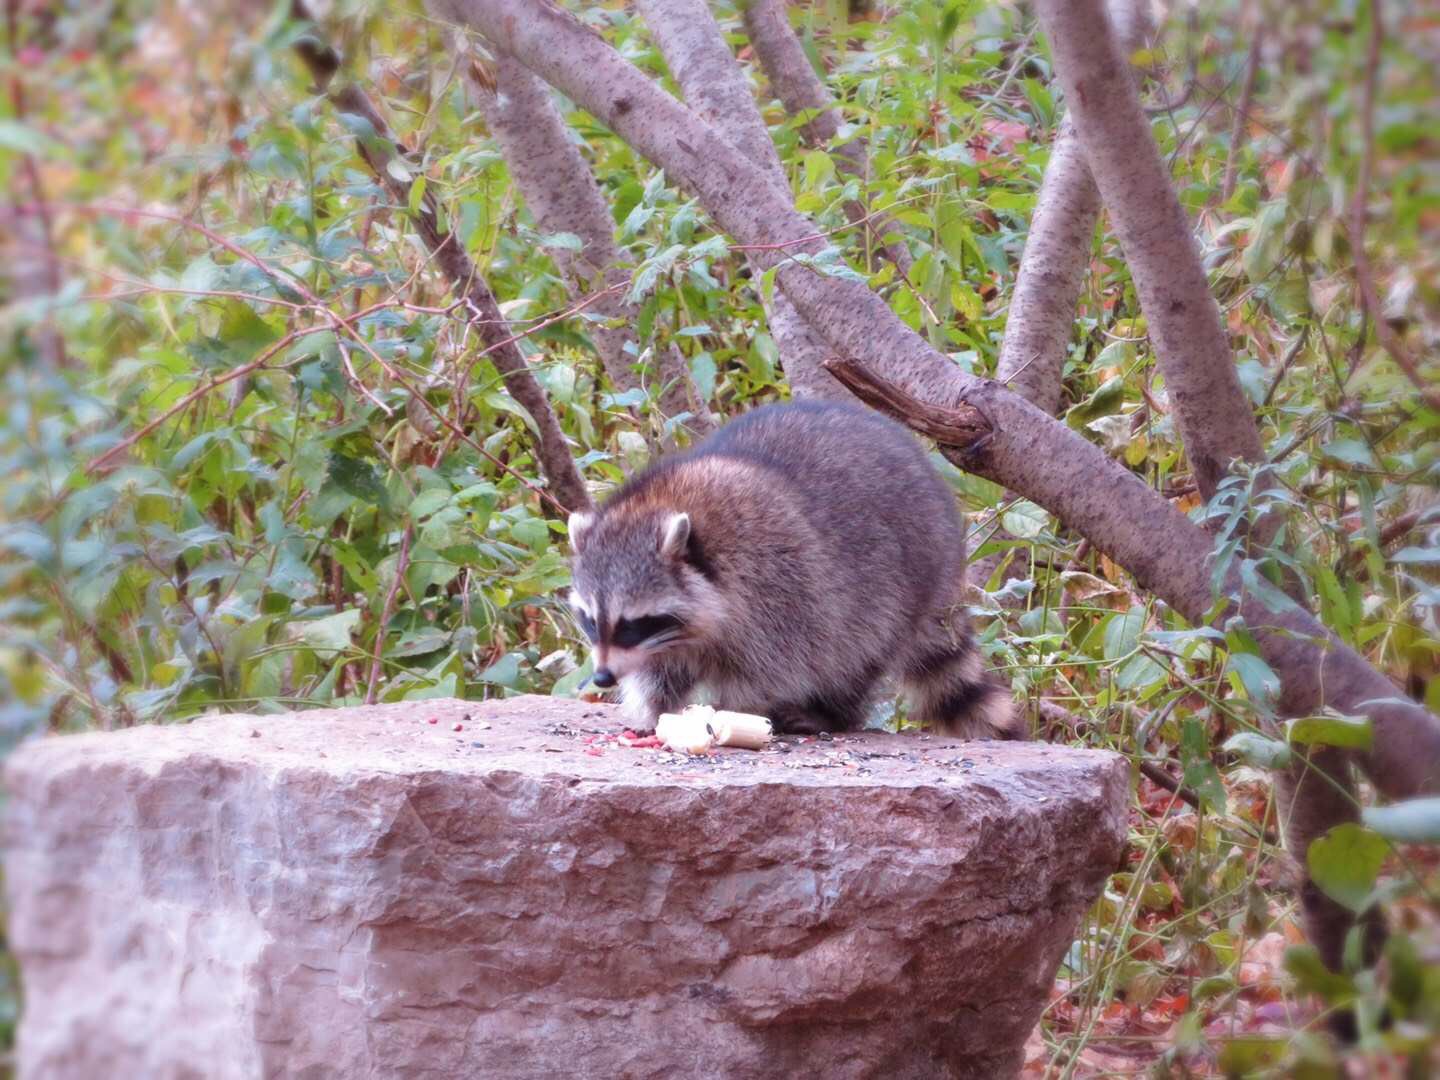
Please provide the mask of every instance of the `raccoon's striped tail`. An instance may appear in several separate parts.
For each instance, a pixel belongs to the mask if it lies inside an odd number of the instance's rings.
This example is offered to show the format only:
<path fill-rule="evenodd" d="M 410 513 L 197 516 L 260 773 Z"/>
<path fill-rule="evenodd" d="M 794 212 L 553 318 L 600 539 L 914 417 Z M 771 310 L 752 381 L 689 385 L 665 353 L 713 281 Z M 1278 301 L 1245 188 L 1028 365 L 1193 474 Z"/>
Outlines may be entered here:
<path fill-rule="evenodd" d="M 969 739 L 1023 740 L 1029 737 L 1027 719 L 1015 706 L 1012 694 L 992 672 L 986 671 L 973 637 L 967 633 L 957 641 L 931 642 L 907 662 L 901 674 L 903 684 L 910 701 L 912 716 L 925 726 Z"/>

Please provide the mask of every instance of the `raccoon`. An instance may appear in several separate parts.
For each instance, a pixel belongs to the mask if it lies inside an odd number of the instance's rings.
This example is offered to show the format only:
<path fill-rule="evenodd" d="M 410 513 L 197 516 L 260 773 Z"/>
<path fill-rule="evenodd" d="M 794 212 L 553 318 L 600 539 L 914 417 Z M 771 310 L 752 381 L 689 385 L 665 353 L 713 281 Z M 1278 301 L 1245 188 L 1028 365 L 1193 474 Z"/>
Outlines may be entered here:
<path fill-rule="evenodd" d="M 965 566 L 964 535 L 955 499 L 915 438 L 900 426 L 867 408 L 826 402 L 760 407 L 733 421 L 688 452 L 664 456 L 631 478 L 597 512 L 572 515 L 568 524 L 573 555 L 572 611 L 594 650 L 594 685 L 619 688 L 627 717 L 637 729 L 652 729 L 659 714 L 682 708 L 702 687 L 719 708 L 769 715 L 780 733 L 840 732 L 860 728 L 882 682 L 893 677 L 910 698 L 912 714 L 926 725 L 974 738 L 1023 738 L 1024 730 L 1008 690 L 985 670 L 960 602 Z"/>

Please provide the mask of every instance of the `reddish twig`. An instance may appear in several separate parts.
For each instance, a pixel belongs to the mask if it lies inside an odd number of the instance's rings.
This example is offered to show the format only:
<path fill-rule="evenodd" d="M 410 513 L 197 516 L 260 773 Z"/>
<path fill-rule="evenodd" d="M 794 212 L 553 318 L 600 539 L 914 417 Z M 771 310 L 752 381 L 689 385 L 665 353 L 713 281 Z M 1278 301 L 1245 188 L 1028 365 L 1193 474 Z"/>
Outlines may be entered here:
<path fill-rule="evenodd" d="M 1253 30 L 1253 36 L 1247 58 L 1241 94 L 1233 118 L 1224 176 L 1222 184 L 1221 202 L 1228 202 L 1235 190 L 1238 171 L 1239 148 L 1245 135 L 1257 80 L 1264 35 L 1262 27 L 1256 26 Z"/>
<path fill-rule="evenodd" d="M 85 467 L 86 473 L 94 473 L 106 467 L 111 460 L 206 395 L 226 384 L 242 378 L 266 366 L 269 360 L 299 338 L 328 329 L 324 327 L 310 327 L 290 333 L 266 349 L 255 359 L 212 379 L 190 392 L 163 413 L 115 445 L 93 458 Z"/>
<path fill-rule="evenodd" d="M 379 620 L 367 690 L 364 704 L 374 705 L 378 694 L 384 645 L 389 620 L 393 614 L 397 595 L 408 566 L 412 533 L 412 526 L 407 525 L 403 534 L 397 560 L 395 577 L 386 595 Z"/>

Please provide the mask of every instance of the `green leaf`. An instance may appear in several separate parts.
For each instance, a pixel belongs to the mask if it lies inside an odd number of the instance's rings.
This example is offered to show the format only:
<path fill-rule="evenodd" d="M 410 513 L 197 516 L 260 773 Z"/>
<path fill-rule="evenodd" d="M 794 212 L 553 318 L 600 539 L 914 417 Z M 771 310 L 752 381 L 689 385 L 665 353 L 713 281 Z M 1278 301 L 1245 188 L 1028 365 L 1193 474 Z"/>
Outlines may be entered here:
<path fill-rule="evenodd" d="M 508 394 L 497 391 L 491 391 L 480 395 L 481 400 L 494 409 L 512 414 L 520 418 L 535 436 L 539 438 L 539 431 L 538 424 L 526 408 Z"/>
<path fill-rule="evenodd" d="M 1113 661 L 1134 653 L 1137 648 L 1145 623 L 1145 608 L 1137 605 L 1127 611 L 1107 617 L 1103 639 L 1103 655 L 1106 660 Z"/>
<path fill-rule="evenodd" d="M 1352 911 L 1361 912 L 1367 905 L 1380 869 L 1389 851 L 1389 844 L 1380 835 L 1355 823 L 1347 822 L 1331 828 L 1327 833 L 1310 844 L 1306 857 L 1310 877 L 1325 894 Z"/>
<path fill-rule="evenodd" d="M 385 171 L 394 179 L 403 184 L 407 184 L 411 182 L 413 174 L 402 158 L 397 155 L 388 158 L 385 163 Z"/>
<path fill-rule="evenodd" d="M 1123 405 L 1125 393 L 1124 378 L 1118 375 L 1107 380 L 1088 397 L 1068 410 L 1065 417 L 1066 424 L 1076 430 L 1081 430 L 1093 420 L 1118 413 Z"/>
<path fill-rule="evenodd" d="M 371 566 L 353 545 L 339 540 L 331 540 L 330 547 L 332 555 L 346 572 L 360 591 L 369 594 L 377 592 L 379 588 L 379 579 Z"/>
<path fill-rule="evenodd" d="M 814 190 L 827 180 L 835 175 L 835 167 L 829 155 L 822 150 L 817 149 L 806 152 L 803 157 L 804 167 L 804 190 Z"/>
<path fill-rule="evenodd" d="M 1234 754 L 1249 765 L 1272 769 L 1286 768 L 1292 760 L 1292 753 L 1287 743 L 1252 732 L 1239 732 L 1227 739 L 1223 745 L 1223 749 Z"/>
<path fill-rule="evenodd" d="M 1343 439 L 1331 441 L 1319 447 L 1320 456 L 1332 463 L 1347 466 L 1375 467 L 1377 463 L 1373 453 L 1365 442 L 1355 439 Z"/>
<path fill-rule="evenodd" d="M 1285 1057 L 1290 1043 L 1290 1036 L 1255 1034 L 1245 1034 L 1226 1039 L 1222 1043 L 1217 1059 L 1217 1063 L 1225 1076 L 1251 1076 L 1280 1064 Z"/>
<path fill-rule="evenodd" d="M 383 508 L 388 507 L 388 494 L 376 470 L 370 462 L 350 456 L 336 450 L 331 452 L 327 464 L 327 483 L 354 497 L 365 505 Z"/>
<path fill-rule="evenodd" d="M 494 663 L 479 673 L 478 677 L 480 681 L 514 688 L 519 683 L 521 654 L 514 652 L 506 654 Z"/>
<path fill-rule="evenodd" d="M 430 654 L 447 646 L 452 636 L 441 630 L 427 629 L 414 633 L 406 633 L 399 642 L 386 650 L 386 657 L 400 659 Z"/>
<path fill-rule="evenodd" d="M 1281 198 L 1267 203 L 1256 217 L 1242 260 L 1244 270 L 1251 281 L 1257 283 L 1265 279 L 1277 265 L 1283 252 L 1286 220 L 1286 201 Z"/>
<path fill-rule="evenodd" d="M 434 513 L 450 503 L 452 498 L 451 493 L 448 489 L 438 488 L 430 488 L 417 495 L 410 505 L 409 512 L 411 518 L 418 521 Z"/>
<path fill-rule="evenodd" d="M 1388 805 L 1368 807 L 1361 811 L 1364 824 L 1386 839 L 1399 842 L 1416 843 L 1440 843 L 1440 797 L 1431 796 L 1406 800 Z"/>
<path fill-rule="evenodd" d="M 691 357 L 689 363 L 690 370 L 698 393 L 702 402 L 708 402 L 713 398 L 717 379 L 717 367 L 713 356 L 707 351 Z"/>
<path fill-rule="evenodd" d="M 1045 533 L 1049 527 L 1050 519 L 1048 512 L 1034 503 L 1022 499 L 1001 515 L 1002 526 L 1012 535 L 1021 539 L 1034 539 Z"/>
<path fill-rule="evenodd" d="M 1260 705 L 1268 712 L 1272 712 L 1281 688 L 1280 678 L 1263 658 L 1249 653 L 1234 653 L 1229 658 L 1229 667 L 1236 674 L 1250 699 Z"/>
<path fill-rule="evenodd" d="M 515 539 L 537 553 L 543 551 L 548 544 L 550 535 L 546 523 L 540 518 L 529 517 L 516 521 L 511 525 L 510 532 Z"/>
<path fill-rule="evenodd" d="M 539 241 L 540 246 L 544 248 L 578 252 L 583 250 L 583 239 L 573 232 L 558 232 L 542 236 Z"/>
<path fill-rule="evenodd" d="M 1277 614 L 1298 612 L 1302 610 L 1293 600 L 1264 576 L 1255 560 L 1246 559 L 1241 561 L 1240 570 L 1244 591 L 1258 600 L 1270 612 Z"/>
<path fill-rule="evenodd" d="M 0 148 L 16 153 L 37 156 L 47 156 L 63 148 L 63 144 L 57 142 L 34 128 L 15 120 L 7 119 L 0 119 Z"/>
<path fill-rule="evenodd" d="M 1351 717 L 1336 715 L 1317 715 L 1288 721 L 1286 725 L 1287 740 L 1292 744 L 1319 745 L 1365 750 L 1370 749 L 1372 742 L 1372 725 L 1368 717 Z"/>
<path fill-rule="evenodd" d="M 1297 987 L 1300 991 L 1317 995 L 1329 1005 L 1334 1006 L 1352 1001 L 1357 995 L 1356 985 L 1348 976 L 1334 972 L 1327 968 L 1314 946 L 1308 944 L 1288 947 L 1284 955 L 1283 966 L 1296 980 Z"/>
<path fill-rule="evenodd" d="M 1210 740 L 1204 724 L 1196 717 L 1186 717 L 1182 725 L 1179 750 L 1183 773 L 1182 782 L 1197 793 L 1209 809 L 1222 814 L 1226 808 L 1226 793 L 1219 773 L 1210 758 Z"/>
<path fill-rule="evenodd" d="M 320 619 L 300 621 L 291 624 L 290 632 L 294 637 L 320 652 L 327 654 L 325 658 L 330 659 L 334 653 L 351 647 L 352 633 L 360 624 L 362 612 L 358 609 L 349 609 Z"/>

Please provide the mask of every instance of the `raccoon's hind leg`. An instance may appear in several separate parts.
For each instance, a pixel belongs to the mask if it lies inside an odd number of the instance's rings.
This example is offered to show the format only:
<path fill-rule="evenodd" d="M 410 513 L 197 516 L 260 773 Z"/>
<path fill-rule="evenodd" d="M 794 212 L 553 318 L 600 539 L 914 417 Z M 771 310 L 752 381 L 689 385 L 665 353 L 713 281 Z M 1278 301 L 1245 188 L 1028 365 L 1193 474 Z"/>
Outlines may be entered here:
<path fill-rule="evenodd" d="M 910 655 L 905 658 L 899 673 L 915 718 L 925 726 L 973 739 L 1027 739 L 1025 717 L 1015 709 L 1011 693 L 993 673 L 985 670 L 980 652 L 968 628 L 957 632 L 937 624 L 934 631 L 918 638 Z"/>
<path fill-rule="evenodd" d="M 858 730 L 862 725 L 873 694 L 874 684 L 880 673 L 877 668 L 865 672 L 863 678 L 851 686 L 815 693 L 800 702 L 778 705 L 771 710 L 771 718 L 777 734 L 809 735 L 824 732 L 834 733 Z"/>

